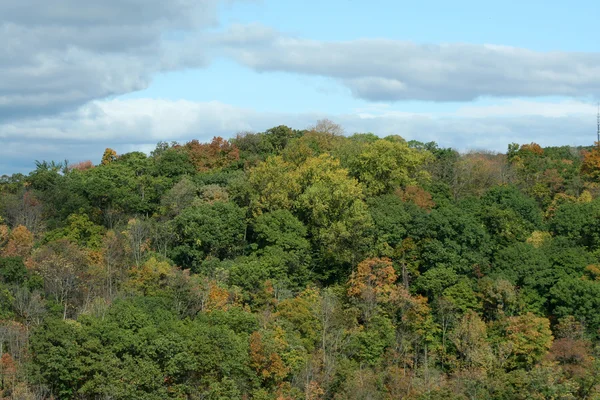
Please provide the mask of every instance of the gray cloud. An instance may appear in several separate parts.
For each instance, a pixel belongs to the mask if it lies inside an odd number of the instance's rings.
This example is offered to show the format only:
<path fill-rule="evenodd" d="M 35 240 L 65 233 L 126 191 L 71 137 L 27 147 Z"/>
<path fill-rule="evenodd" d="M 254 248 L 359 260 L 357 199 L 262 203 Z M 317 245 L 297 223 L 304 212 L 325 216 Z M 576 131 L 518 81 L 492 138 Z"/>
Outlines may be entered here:
<path fill-rule="evenodd" d="M 571 97 L 600 96 L 600 53 L 550 52 L 538 52 L 520 48 L 493 45 L 453 44 L 424 45 L 403 41 L 380 39 L 363 39 L 333 42 L 309 40 L 284 35 L 259 25 L 233 26 L 226 32 L 213 36 L 212 43 L 220 54 L 230 57 L 257 71 L 280 71 L 329 77 L 339 80 L 356 97 L 372 101 L 422 100 L 433 101 L 469 101 L 483 96 L 502 97 L 517 97 L 566 96 Z"/>
<path fill-rule="evenodd" d="M 276 125 L 284 124 L 297 128 L 304 128 L 314 124 L 317 119 L 329 118 L 343 126 L 348 133 L 361 132 L 373 132 L 381 136 L 398 134 L 408 139 L 431 141 L 462 150 L 481 149 L 505 151 L 510 142 L 525 143 L 536 142 L 542 145 L 590 145 L 595 138 L 595 122 L 594 107 L 567 102 L 552 105 L 552 112 L 547 115 L 535 114 L 543 106 L 534 102 L 509 103 L 493 107 L 475 106 L 449 114 L 434 115 L 405 113 L 375 109 L 340 115 L 330 115 L 318 113 L 266 113 L 216 102 L 199 102 L 146 99 L 95 101 L 75 111 L 56 116 L 18 121 L 0 126 L 0 175 L 16 172 L 26 172 L 32 169 L 34 160 L 68 160 L 75 162 L 89 159 L 97 163 L 106 147 L 112 147 L 120 153 L 137 150 L 149 152 L 160 141 L 187 141 L 195 138 L 206 142 L 214 136 L 232 137 L 239 131 L 262 131 Z"/>
<path fill-rule="evenodd" d="M 179 54 L 177 45 L 164 38 L 173 32 L 183 36 L 187 33 L 196 34 L 203 28 L 216 24 L 217 5 L 231 0 L 104 0 L 100 1 L 82 0 L 2 0 L 0 4 L 0 35 L 2 42 L 0 49 L 0 121 L 28 116 L 46 115 L 77 107 L 91 100 L 135 91 L 147 87 L 153 74 L 159 71 L 188 66 L 199 66 L 206 62 L 201 49 L 194 49 L 193 57 Z"/>

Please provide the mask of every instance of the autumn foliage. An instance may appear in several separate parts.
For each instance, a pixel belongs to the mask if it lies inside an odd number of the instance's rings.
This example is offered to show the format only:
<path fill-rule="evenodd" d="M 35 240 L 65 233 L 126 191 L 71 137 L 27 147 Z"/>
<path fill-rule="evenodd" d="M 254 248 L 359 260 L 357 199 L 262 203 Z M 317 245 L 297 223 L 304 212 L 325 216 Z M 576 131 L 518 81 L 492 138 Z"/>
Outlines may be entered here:
<path fill-rule="evenodd" d="M 542 147 L 537 144 L 511 144 L 505 154 L 485 151 L 462 152 L 395 136 L 380 137 L 372 133 L 345 134 L 340 126 L 325 120 L 303 131 L 281 125 L 259 133 L 245 133 L 230 141 L 216 136 L 211 142 L 159 143 L 154 151 L 119 154 L 107 148 L 99 165 L 37 162 L 35 172 L 0 177 L 0 399 L 212 399 L 252 400 L 599 399 L 600 393 L 600 153 L 597 147 Z"/>
<path fill-rule="evenodd" d="M 19 225 L 8 235 L 8 241 L 2 253 L 5 256 L 15 256 L 26 257 L 30 252 L 33 246 L 34 242 L 34 236 L 25 226 Z"/>
<path fill-rule="evenodd" d="M 94 164 L 89 160 L 85 160 L 87 161 L 82 161 L 75 164 L 70 165 L 69 168 L 72 170 L 86 171 L 94 167 Z"/>
<path fill-rule="evenodd" d="M 369 302 L 384 302 L 389 301 L 390 296 L 394 289 L 394 285 L 397 279 L 397 275 L 390 259 L 386 258 L 376 258 L 366 260 L 358 264 L 357 268 L 352 274 L 348 283 L 348 295 L 352 297 L 356 297 Z"/>
<path fill-rule="evenodd" d="M 192 162 L 198 171 L 208 171 L 210 170 L 224 168 L 239 160 L 239 150 L 235 145 L 220 137 L 214 137 L 210 143 L 201 143 L 197 140 L 193 140 L 185 144 L 184 148 L 186 149 Z"/>
<path fill-rule="evenodd" d="M 591 149 L 583 152 L 583 161 L 581 167 L 582 173 L 596 180 L 600 177 L 600 143 L 596 142 L 594 147 Z"/>

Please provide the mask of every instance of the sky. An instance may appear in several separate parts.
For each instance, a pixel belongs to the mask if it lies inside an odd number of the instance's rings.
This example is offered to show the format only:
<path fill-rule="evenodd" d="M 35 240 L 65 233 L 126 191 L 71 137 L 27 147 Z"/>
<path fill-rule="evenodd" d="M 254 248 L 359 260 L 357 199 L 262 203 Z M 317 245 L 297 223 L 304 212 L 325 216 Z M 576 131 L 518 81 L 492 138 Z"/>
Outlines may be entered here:
<path fill-rule="evenodd" d="M 505 151 L 509 143 L 538 143 L 542 145 L 590 145 L 595 140 L 597 103 L 600 99 L 600 8 L 591 0 L 562 1 L 544 0 L 488 2 L 463 0 L 406 2 L 395 0 L 169 0 L 1 0 L 0 9 L 0 175 L 33 170 L 35 160 L 99 161 L 106 146 L 120 153 L 152 150 L 159 141 L 209 141 L 213 136 L 232 137 L 243 131 L 259 132 L 281 124 L 303 129 L 326 117 L 342 126 L 346 133 L 372 132 L 382 136 L 397 134 L 409 140 L 433 141 L 462 151 L 481 150 Z"/>

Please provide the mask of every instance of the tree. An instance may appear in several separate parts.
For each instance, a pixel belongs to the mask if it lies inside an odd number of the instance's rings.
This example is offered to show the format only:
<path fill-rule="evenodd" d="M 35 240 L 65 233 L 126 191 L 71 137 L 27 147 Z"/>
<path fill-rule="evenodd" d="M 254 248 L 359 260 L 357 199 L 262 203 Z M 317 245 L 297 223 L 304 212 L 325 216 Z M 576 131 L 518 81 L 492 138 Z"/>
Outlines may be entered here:
<path fill-rule="evenodd" d="M 372 217 L 375 228 L 375 236 L 380 243 L 384 243 L 395 249 L 408 235 L 409 226 L 413 223 L 414 214 L 420 213 L 414 210 L 399 197 L 395 195 L 389 194 L 384 196 L 370 197 L 366 200 L 369 207 L 369 211 Z"/>
<path fill-rule="evenodd" d="M 198 187 L 189 177 L 184 177 L 164 194 L 161 199 L 161 203 L 165 210 L 164 213 L 168 216 L 173 217 L 179 214 L 182 210 L 191 206 L 194 201 L 198 198 Z"/>
<path fill-rule="evenodd" d="M 126 265 L 126 261 L 125 257 L 126 253 L 125 237 L 120 233 L 113 231 L 108 231 L 103 238 L 102 243 L 102 261 L 103 261 L 106 273 L 106 293 L 108 298 L 112 298 L 116 287 L 116 284 L 123 279 Z"/>
<path fill-rule="evenodd" d="M 351 174 L 364 184 L 368 195 L 376 195 L 388 193 L 399 187 L 403 187 L 416 184 L 420 181 L 427 180 L 430 176 L 421 168 L 432 156 L 427 152 L 409 148 L 404 140 L 379 140 L 365 146 L 364 149 L 350 165 Z"/>
<path fill-rule="evenodd" d="M 510 182 L 510 175 L 506 164 L 506 160 L 504 155 L 485 152 L 470 152 L 460 155 L 450 152 L 438 152 L 438 160 L 434 165 L 434 172 L 444 179 L 449 186 L 452 197 L 456 200 L 467 198 L 470 196 L 481 196 L 490 188 Z"/>
<path fill-rule="evenodd" d="M 468 311 L 461 319 L 450 333 L 449 338 L 456 348 L 459 360 L 458 367 L 470 369 L 471 368 L 489 368 L 492 360 L 491 348 L 487 340 L 487 327 L 475 311 Z"/>
<path fill-rule="evenodd" d="M 23 261 L 22 257 L 14 256 L 16 257 L 0 257 L 0 277 L 3 282 L 11 284 L 19 284 L 23 282 L 27 276 L 27 270 Z"/>
<path fill-rule="evenodd" d="M 226 168 L 239 160 L 239 150 L 235 145 L 220 137 L 214 137 L 210 143 L 201 143 L 196 140 L 192 140 L 185 145 L 185 149 L 187 150 L 190 160 L 195 166 L 197 170 L 202 172 L 217 169 Z"/>
<path fill-rule="evenodd" d="M 71 314 L 71 310 L 76 305 L 75 301 L 75 297 L 82 283 L 89 262 L 86 254 L 76 245 L 66 239 L 62 239 L 50 243 L 36 250 L 32 256 L 33 270 L 42 276 L 46 293 L 53 298 L 53 300 L 63 308 L 63 319 L 65 319 Z"/>
<path fill-rule="evenodd" d="M 560 318 L 571 315 L 584 322 L 591 334 L 597 335 L 600 328 L 600 315 L 596 312 L 600 306 L 600 283 L 584 279 L 569 278 L 558 281 L 551 291 L 551 299 L 550 301 L 553 314 Z"/>
<path fill-rule="evenodd" d="M 369 321 L 372 317 L 378 304 L 388 303 L 391 299 L 396 288 L 395 284 L 397 279 L 396 273 L 390 259 L 384 258 L 366 259 L 358 265 L 355 271 L 353 271 L 348 282 L 348 296 L 357 299 L 363 307 L 364 317 L 365 321 Z"/>
<path fill-rule="evenodd" d="M 315 126 L 309 128 L 308 130 L 326 134 L 333 136 L 344 136 L 344 131 L 343 127 L 339 125 L 328 119 L 322 119 L 318 120 Z"/>
<path fill-rule="evenodd" d="M 144 253 L 149 250 L 149 245 L 150 227 L 148 221 L 140 218 L 136 219 L 135 218 L 129 220 L 127 224 L 127 228 L 124 233 L 124 235 L 128 240 L 128 249 L 136 266 L 140 266 L 141 265 Z"/>
<path fill-rule="evenodd" d="M 341 167 L 339 162 L 326 154 L 309 158 L 297 166 L 285 161 L 280 157 L 271 157 L 250 171 L 249 176 L 252 196 L 251 205 L 254 215 L 283 208 L 291 211 L 307 226 L 313 247 L 318 249 L 318 255 L 324 267 L 318 272 L 325 278 L 339 274 L 350 264 L 355 263 L 365 254 L 371 241 L 369 233 L 373 223 L 363 200 L 362 186 L 355 180 L 349 177 L 347 171 Z M 323 268 L 328 264 L 337 268 Z"/>
<path fill-rule="evenodd" d="M 101 161 L 101 165 L 106 165 L 116 160 L 117 159 L 117 155 L 116 151 L 110 148 L 106 148 L 103 154 Z"/>
<path fill-rule="evenodd" d="M 177 264 L 185 268 L 191 268 L 197 271 L 205 258 L 209 256 L 216 257 L 221 259 L 239 255 L 243 247 L 246 230 L 245 210 L 230 202 L 216 202 L 212 204 L 202 203 L 185 209 L 172 221 L 177 238 L 171 254 Z"/>
<path fill-rule="evenodd" d="M 66 223 L 69 224 L 62 229 L 58 229 L 48 233 L 43 240 L 50 241 L 57 240 L 61 238 L 66 238 L 83 247 L 86 247 L 92 249 L 100 249 L 102 241 L 102 236 L 104 232 L 104 228 L 90 220 L 88 214 L 72 214 L 67 217 Z"/>
<path fill-rule="evenodd" d="M 2 253 L 3 256 L 13 257 L 15 256 L 20 257 L 24 257 L 28 256 L 30 252 L 33 247 L 34 241 L 34 237 L 33 233 L 28 230 L 25 226 L 20 225 L 11 231 L 8 241 Z"/>
<path fill-rule="evenodd" d="M 550 329 L 550 322 L 547 318 L 534 316 L 531 312 L 520 316 L 508 317 L 505 331 L 511 354 L 506 364 L 508 368 L 531 368 L 545 356 L 551 347 L 553 339 L 552 333 Z"/>
<path fill-rule="evenodd" d="M 44 205 L 40 199 L 33 190 L 22 188 L 14 194 L 7 194 L 0 202 L 0 207 L 6 216 L 7 221 L 13 228 L 22 225 L 32 232 L 37 233 L 41 232 L 44 227 L 43 215 L 44 211 Z"/>
<path fill-rule="evenodd" d="M 54 395 L 60 398 L 70 398 L 74 396 L 81 384 L 83 373 L 77 360 L 81 350 L 78 342 L 81 335 L 81 329 L 79 324 L 50 319 L 44 325 L 41 329 L 35 331 L 30 340 L 34 365 L 34 376 L 49 385 Z"/>
<path fill-rule="evenodd" d="M 269 129 L 264 132 L 264 136 L 265 136 L 272 147 L 276 152 L 280 152 L 287 146 L 291 139 L 298 137 L 300 132 L 290 128 L 284 125 L 280 125 Z"/>
<path fill-rule="evenodd" d="M 8 226 L 0 223 L 0 250 L 3 248 L 8 241 L 10 233 L 10 230 Z M 1 217 L 0 218 L 0 222 L 2 222 Z"/>
<path fill-rule="evenodd" d="M 307 238 L 307 229 L 289 210 L 277 210 L 272 212 L 262 214 L 256 218 L 252 226 L 253 233 L 257 247 L 256 255 L 261 259 L 261 263 L 269 265 L 270 273 L 270 278 L 275 278 L 281 281 L 291 280 L 295 286 L 301 287 L 306 284 L 309 273 L 308 269 L 311 262 L 311 246 Z"/>
<path fill-rule="evenodd" d="M 161 290 L 165 289 L 169 278 L 174 275 L 173 267 L 168 262 L 160 261 L 153 257 L 152 257 L 144 263 L 133 268 L 129 272 L 129 278 L 126 283 L 126 287 L 142 294 L 145 296 L 157 296 Z"/>
<path fill-rule="evenodd" d="M 595 145 L 589 150 L 583 150 L 583 161 L 581 165 L 581 172 L 588 177 L 593 180 L 597 181 L 600 177 L 600 142 L 595 142 Z"/>

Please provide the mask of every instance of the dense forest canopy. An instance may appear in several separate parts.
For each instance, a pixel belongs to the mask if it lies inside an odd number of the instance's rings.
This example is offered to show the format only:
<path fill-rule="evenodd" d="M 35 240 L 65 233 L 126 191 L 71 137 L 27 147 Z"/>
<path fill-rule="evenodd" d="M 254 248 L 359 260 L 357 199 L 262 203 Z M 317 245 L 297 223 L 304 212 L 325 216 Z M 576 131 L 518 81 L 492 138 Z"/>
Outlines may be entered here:
<path fill-rule="evenodd" d="M 381 138 L 369 132 L 344 137 L 340 126 L 322 120 L 306 131 L 279 126 L 260 133 L 244 133 L 229 141 L 216 136 L 211 142 L 159 143 L 150 156 L 140 152 L 121 154 L 106 148 L 100 164 L 41 161 L 29 175 L 1 176 L 0 185 L 0 385 L 4 399 L 280 399 L 600 399 L 600 145 L 583 148 L 509 144 L 506 154 L 458 151 L 395 136 Z"/>

